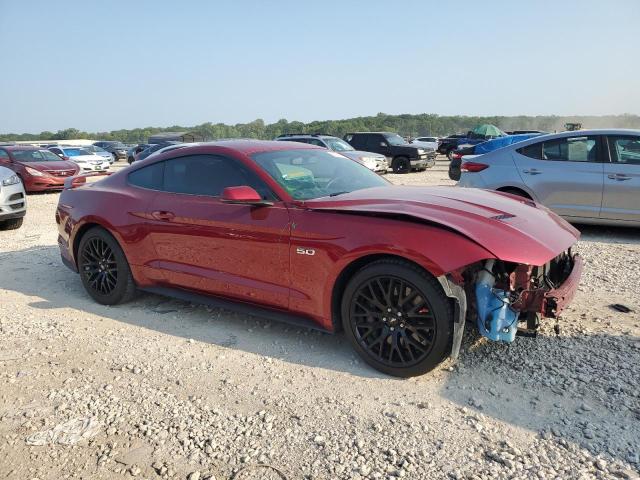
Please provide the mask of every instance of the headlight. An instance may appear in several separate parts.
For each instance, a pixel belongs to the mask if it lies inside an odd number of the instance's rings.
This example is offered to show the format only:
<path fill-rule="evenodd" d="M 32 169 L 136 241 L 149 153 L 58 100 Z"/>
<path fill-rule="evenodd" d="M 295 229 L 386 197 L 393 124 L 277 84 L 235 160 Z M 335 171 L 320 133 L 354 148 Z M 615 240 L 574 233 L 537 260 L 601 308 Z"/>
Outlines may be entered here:
<path fill-rule="evenodd" d="M 20 178 L 16 175 L 12 175 L 14 176 L 11 176 L 2 180 L 2 186 L 8 186 L 20 183 Z"/>
<path fill-rule="evenodd" d="M 46 175 L 44 173 L 30 167 L 25 167 L 26 171 L 32 176 L 41 177 Z"/>
<path fill-rule="evenodd" d="M 418 154 L 422 154 L 426 153 L 426 150 L 422 148 L 420 148 L 416 151 L 418 151 Z"/>

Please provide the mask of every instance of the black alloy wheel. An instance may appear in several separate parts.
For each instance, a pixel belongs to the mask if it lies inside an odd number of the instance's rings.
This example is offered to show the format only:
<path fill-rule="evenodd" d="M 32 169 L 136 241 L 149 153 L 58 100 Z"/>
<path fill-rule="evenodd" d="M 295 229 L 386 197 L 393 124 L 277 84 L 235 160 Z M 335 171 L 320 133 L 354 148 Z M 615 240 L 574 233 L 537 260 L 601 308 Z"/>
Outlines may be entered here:
<path fill-rule="evenodd" d="M 118 274 L 118 270 L 114 252 L 108 244 L 102 239 L 98 237 L 94 237 L 87 242 L 82 253 L 82 273 L 86 276 L 87 281 L 91 288 L 102 295 L 110 295 L 115 289 L 117 284 Z"/>
<path fill-rule="evenodd" d="M 130 268 L 121 247 L 110 233 L 99 227 L 94 227 L 87 231 L 80 240 L 77 256 L 78 260 L 78 268 L 84 287 L 93 299 L 102 304 L 113 305 L 130 300 L 137 292 Z"/>
<path fill-rule="evenodd" d="M 446 354 L 452 338 L 452 314 L 450 305 L 439 284 L 430 274 L 417 266 L 401 260 L 389 259 L 375 262 L 366 266 L 355 275 L 345 290 L 342 307 L 343 325 L 346 333 L 356 350 L 366 362 L 382 372 L 397 376 L 407 377 L 426 373 L 440 363 Z"/>

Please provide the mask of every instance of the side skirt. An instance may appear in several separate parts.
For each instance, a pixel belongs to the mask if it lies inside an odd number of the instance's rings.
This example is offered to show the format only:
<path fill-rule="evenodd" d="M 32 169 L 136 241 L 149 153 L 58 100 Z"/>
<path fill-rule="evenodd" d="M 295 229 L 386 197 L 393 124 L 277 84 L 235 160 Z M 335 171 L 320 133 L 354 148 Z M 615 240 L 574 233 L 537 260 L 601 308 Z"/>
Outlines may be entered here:
<path fill-rule="evenodd" d="M 139 290 L 151 293 L 174 298 L 189 302 L 211 306 L 217 308 L 222 308 L 239 313 L 250 315 L 288 324 L 302 328 L 307 328 L 327 333 L 334 333 L 334 332 L 323 328 L 308 318 L 290 313 L 259 306 L 212 296 L 197 293 L 183 289 L 164 287 L 146 287 Z"/>

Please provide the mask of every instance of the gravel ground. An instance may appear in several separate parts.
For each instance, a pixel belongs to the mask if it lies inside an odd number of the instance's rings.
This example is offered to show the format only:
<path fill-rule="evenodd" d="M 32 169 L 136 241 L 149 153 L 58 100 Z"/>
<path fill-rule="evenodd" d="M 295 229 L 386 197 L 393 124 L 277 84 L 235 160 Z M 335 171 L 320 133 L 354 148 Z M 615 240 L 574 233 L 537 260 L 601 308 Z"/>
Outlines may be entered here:
<path fill-rule="evenodd" d="M 467 334 L 460 359 L 419 378 L 401 380 L 382 375 L 359 361 L 342 335 L 328 335 L 147 294 L 124 306 L 106 307 L 93 303 L 83 291 L 78 277 L 60 264 L 54 217 L 58 194 L 30 195 L 29 212 L 22 229 L 0 234 L 0 477 L 14 479 L 111 478 L 244 479 L 431 479 L 550 478 L 567 479 L 639 478 L 640 462 L 640 241 L 639 231 L 585 226 L 578 249 L 586 260 L 586 271 L 572 308 L 565 313 L 558 336 L 548 320 L 537 339 L 519 338 L 511 345 L 494 344 Z M 431 171 L 387 178 L 398 184 L 449 184 L 443 162 Z M 608 308 L 611 303 L 622 303 L 635 310 L 625 314 Z"/>

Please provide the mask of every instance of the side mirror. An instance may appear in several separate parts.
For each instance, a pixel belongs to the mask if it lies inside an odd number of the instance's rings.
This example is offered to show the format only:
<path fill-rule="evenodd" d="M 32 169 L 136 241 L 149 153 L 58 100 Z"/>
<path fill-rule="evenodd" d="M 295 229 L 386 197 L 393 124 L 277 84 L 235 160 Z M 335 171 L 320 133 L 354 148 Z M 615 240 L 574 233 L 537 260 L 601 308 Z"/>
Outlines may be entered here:
<path fill-rule="evenodd" d="M 256 190 L 249 186 L 236 186 L 224 188 L 221 197 L 221 201 L 225 203 L 250 205 L 255 206 L 269 206 L 274 204 L 268 201 L 263 200 L 259 193 Z"/>

